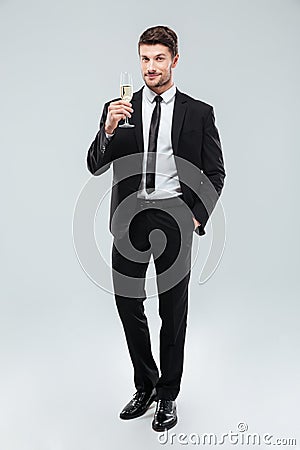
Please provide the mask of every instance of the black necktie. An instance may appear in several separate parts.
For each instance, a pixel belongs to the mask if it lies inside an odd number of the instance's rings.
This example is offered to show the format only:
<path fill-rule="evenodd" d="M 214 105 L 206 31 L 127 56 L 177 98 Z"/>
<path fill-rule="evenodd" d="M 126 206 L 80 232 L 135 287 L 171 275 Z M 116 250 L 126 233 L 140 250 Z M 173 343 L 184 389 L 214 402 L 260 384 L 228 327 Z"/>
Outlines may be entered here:
<path fill-rule="evenodd" d="M 146 192 L 149 194 L 155 190 L 155 169 L 156 161 L 157 141 L 159 126 L 160 122 L 161 108 L 160 102 L 163 100 L 161 96 L 157 95 L 154 99 L 156 103 L 152 116 L 151 121 L 149 132 L 149 138 L 147 159 L 146 178 Z"/>

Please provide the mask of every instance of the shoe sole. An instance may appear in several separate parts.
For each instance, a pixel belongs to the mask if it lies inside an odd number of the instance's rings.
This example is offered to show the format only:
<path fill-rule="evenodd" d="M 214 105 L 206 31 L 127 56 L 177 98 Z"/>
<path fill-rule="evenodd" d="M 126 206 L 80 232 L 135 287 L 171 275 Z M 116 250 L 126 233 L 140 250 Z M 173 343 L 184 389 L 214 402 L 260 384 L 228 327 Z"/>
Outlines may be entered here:
<path fill-rule="evenodd" d="M 155 427 L 152 423 L 152 429 L 157 432 L 165 432 L 163 431 L 168 430 L 172 428 L 177 424 L 178 420 L 177 416 L 176 419 L 176 420 L 167 426 L 160 427 L 156 426 Z"/>
<path fill-rule="evenodd" d="M 140 412 L 135 414 L 128 417 L 129 416 L 121 416 L 121 414 L 118 416 L 123 420 L 129 420 L 137 418 L 145 414 L 155 400 L 155 396 L 149 401 L 149 403 L 145 409 L 146 410 L 144 410 Z"/>

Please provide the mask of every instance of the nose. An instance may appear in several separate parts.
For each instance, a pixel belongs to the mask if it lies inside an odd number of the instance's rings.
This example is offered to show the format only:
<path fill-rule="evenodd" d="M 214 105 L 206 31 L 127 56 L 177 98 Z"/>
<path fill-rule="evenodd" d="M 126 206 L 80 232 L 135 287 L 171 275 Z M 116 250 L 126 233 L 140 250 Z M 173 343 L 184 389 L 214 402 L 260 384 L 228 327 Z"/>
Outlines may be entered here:
<path fill-rule="evenodd" d="M 153 60 L 149 60 L 147 68 L 148 71 L 151 72 L 156 70 L 155 67 L 154 61 Z"/>

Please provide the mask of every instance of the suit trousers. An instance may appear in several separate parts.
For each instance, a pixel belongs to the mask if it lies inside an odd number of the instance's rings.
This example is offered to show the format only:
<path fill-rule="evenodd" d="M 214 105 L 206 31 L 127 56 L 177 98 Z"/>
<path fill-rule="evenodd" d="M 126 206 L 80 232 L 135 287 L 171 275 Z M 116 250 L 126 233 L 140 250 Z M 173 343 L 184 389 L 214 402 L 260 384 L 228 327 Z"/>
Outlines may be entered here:
<path fill-rule="evenodd" d="M 123 237 L 114 239 L 112 250 L 112 270 L 115 299 L 117 308 L 124 330 L 127 344 L 134 370 L 134 383 L 137 390 L 142 391 L 151 391 L 156 386 L 157 398 L 175 400 L 179 392 L 183 369 L 184 347 L 186 333 L 188 306 L 188 288 L 191 266 L 191 253 L 194 225 L 192 218 L 192 213 L 180 197 L 159 200 L 137 200 L 137 206 L 135 214 L 131 220 L 128 231 Z M 144 302 L 146 298 L 145 284 L 146 274 L 151 255 L 155 264 L 157 290 L 159 301 L 159 313 L 161 320 L 159 347 L 160 374 L 152 354 L 150 336 L 147 319 L 144 310 Z"/>

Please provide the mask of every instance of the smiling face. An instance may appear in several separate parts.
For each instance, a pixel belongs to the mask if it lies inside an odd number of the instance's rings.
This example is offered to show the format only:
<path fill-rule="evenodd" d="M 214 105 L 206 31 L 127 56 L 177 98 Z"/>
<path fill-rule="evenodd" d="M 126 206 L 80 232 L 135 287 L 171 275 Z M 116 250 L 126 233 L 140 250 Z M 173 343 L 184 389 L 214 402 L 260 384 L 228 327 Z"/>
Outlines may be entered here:
<path fill-rule="evenodd" d="M 160 44 L 151 45 L 141 44 L 139 50 L 141 69 L 142 75 L 146 85 L 157 94 L 161 94 L 171 87 L 173 84 L 172 70 L 176 67 L 178 61 L 179 55 L 172 57 L 171 51 L 167 46 Z"/>

